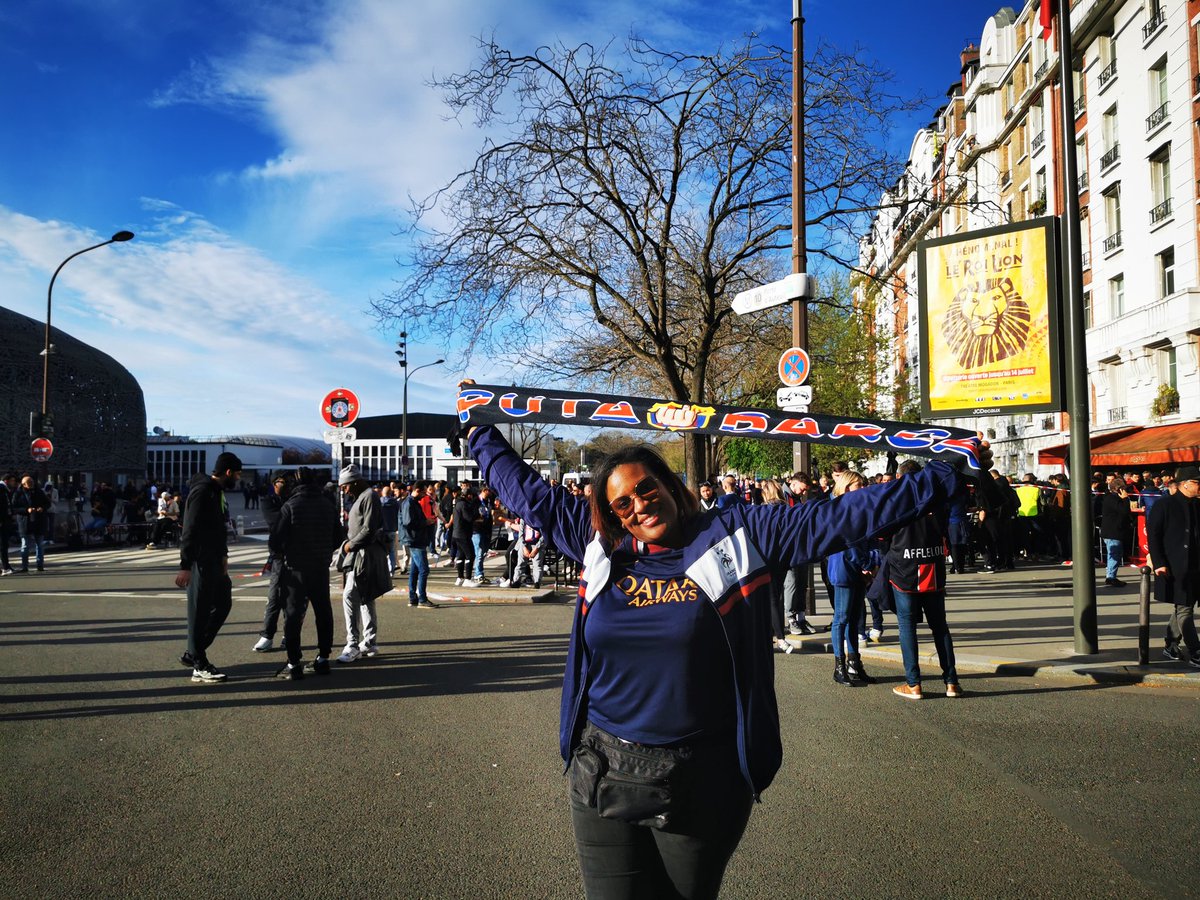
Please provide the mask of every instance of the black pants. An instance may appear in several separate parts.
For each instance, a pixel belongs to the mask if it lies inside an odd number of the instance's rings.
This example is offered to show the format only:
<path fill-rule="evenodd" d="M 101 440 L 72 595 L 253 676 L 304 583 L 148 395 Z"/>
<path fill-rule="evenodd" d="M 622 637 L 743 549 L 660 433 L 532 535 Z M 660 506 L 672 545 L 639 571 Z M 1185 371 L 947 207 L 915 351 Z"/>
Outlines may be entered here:
<path fill-rule="evenodd" d="M 572 800 L 571 809 L 577 852 L 588 900 L 664 900 L 668 898 L 718 898 L 726 866 L 742 836 L 753 805 L 753 796 L 739 769 L 735 744 L 731 741 L 717 751 L 698 755 L 677 788 L 686 803 L 667 828 L 659 829 L 599 817 L 595 809 Z"/>
<path fill-rule="evenodd" d="M 187 591 L 188 649 L 198 667 L 208 661 L 206 653 L 223 625 L 232 607 L 231 582 L 221 562 L 211 563 L 193 563 Z"/>
<path fill-rule="evenodd" d="M 473 543 L 470 536 L 463 538 L 454 538 L 454 544 L 457 549 L 457 577 L 461 579 L 469 579 L 472 575 L 475 556 Z"/>
<path fill-rule="evenodd" d="M 273 639 L 277 631 L 279 617 L 284 608 L 286 588 L 281 582 L 283 567 L 283 561 L 272 557 L 269 561 L 270 573 L 267 601 L 264 614 L 263 627 L 260 633 L 260 637 Z"/>
<path fill-rule="evenodd" d="M 0 569 L 10 569 L 9 546 L 13 532 L 12 524 L 4 523 L 0 525 Z"/>
<path fill-rule="evenodd" d="M 328 566 L 322 565 L 304 570 L 285 568 L 277 561 L 281 571 L 279 579 L 281 592 L 286 598 L 284 628 L 289 664 L 298 665 L 302 658 L 301 631 L 307 607 L 311 604 L 315 621 L 317 636 L 317 655 L 325 659 L 330 658 L 333 640 L 333 625 Z"/>

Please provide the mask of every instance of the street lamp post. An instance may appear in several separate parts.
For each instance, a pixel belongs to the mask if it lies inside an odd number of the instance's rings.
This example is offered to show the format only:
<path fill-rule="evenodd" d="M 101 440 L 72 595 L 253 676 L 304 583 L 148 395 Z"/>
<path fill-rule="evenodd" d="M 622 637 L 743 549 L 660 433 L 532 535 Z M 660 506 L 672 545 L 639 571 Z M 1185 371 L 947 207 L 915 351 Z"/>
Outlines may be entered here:
<path fill-rule="evenodd" d="M 407 479 L 408 471 L 408 443 L 407 420 L 408 405 L 407 400 L 407 387 L 410 376 L 422 369 L 444 363 L 445 359 L 439 359 L 427 364 L 409 370 L 407 363 L 405 342 L 406 332 L 401 332 L 401 349 L 396 351 L 400 359 L 400 364 L 404 371 L 403 394 L 402 431 L 402 453 L 401 460 L 402 478 Z"/>
<path fill-rule="evenodd" d="M 54 283 L 60 271 L 69 261 L 82 254 L 115 242 L 126 242 L 134 238 L 133 232 L 123 230 L 114 234 L 110 239 L 75 252 L 62 261 L 53 274 L 48 287 L 44 348 L 42 352 L 43 360 L 43 384 L 41 408 L 41 421 L 43 429 L 48 408 L 48 384 L 49 362 L 51 351 L 51 328 L 52 294 Z"/>

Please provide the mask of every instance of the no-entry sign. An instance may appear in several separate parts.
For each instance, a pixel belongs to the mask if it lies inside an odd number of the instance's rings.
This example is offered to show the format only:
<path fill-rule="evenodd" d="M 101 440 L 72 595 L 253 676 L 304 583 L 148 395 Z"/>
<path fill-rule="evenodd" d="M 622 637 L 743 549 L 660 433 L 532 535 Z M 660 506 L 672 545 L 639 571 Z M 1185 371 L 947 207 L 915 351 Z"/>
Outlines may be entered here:
<path fill-rule="evenodd" d="M 350 389 L 338 388 L 328 393 L 321 404 L 322 417 L 327 424 L 335 428 L 347 427 L 355 421 L 359 413 L 359 402 L 357 397 Z"/>
<path fill-rule="evenodd" d="M 40 437 L 33 440 L 31 444 L 31 455 L 34 461 L 40 463 L 47 462 L 51 457 L 53 453 L 53 444 L 48 438 Z"/>

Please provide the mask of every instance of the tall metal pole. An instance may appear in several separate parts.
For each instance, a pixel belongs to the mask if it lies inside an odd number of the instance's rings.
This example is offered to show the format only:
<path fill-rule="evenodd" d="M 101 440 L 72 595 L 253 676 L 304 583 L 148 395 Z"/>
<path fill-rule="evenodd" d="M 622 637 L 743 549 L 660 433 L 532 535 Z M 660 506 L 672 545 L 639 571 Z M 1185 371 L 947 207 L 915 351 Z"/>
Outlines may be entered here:
<path fill-rule="evenodd" d="M 47 307 L 43 356 L 43 385 L 41 407 L 41 415 L 44 422 L 48 407 L 48 385 L 49 363 L 51 352 L 51 329 L 52 295 L 53 287 L 58 275 L 66 264 L 76 257 L 90 251 L 115 242 L 123 242 L 133 239 L 134 233 L 127 231 L 119 231 L 109 239 L 75 252 L 62 261 L 55 270 L 49 283 L 47 295 Z"/>
<path fill-rule="evenodd" d="M 409 374 L 407 367 L 405 366 L 403 386 L 402 440 L 401 471 L 401 481 L 407 481 L 408 452 L 407 429 L 407 389 Z"/>
<path fill-rule="evenodd" d="M 1090 423 L 1083 293 L 1080 212 L 1077 185 L 1077 168 L 1074 120 L 1073 52 L 1069 2 L 1058 3 L 1058 45 L 1060 65 L 1064 212 L 1062 236 L 1067 323 L 1066 342 L 1067 399 L 1070 418 L 1069 464 L 1072 492 L 1071 510 L 1074 649 L 1077 654 L 1098 654 L 1096 586 L 1092 547 L 1093 523 L 1088 477 L 1090 470 Z"/>
<path fill-rule="evenodd" d="M 792 273 L 805 273 L 807 268 L 805 174 L 803 46 L 803 0 L 793 0 L 792 34 L 793 40 L 792 75 L 792 233 Z M 808 338 L 807 302 L 802 297 L 792 302 L 792 334 L 793 346 L 806 350 Z M 799 472 L 808 472 L 810 464 L 809 447 L 807 443 L 798 442 L 793 444 L 793 469 Z"/>

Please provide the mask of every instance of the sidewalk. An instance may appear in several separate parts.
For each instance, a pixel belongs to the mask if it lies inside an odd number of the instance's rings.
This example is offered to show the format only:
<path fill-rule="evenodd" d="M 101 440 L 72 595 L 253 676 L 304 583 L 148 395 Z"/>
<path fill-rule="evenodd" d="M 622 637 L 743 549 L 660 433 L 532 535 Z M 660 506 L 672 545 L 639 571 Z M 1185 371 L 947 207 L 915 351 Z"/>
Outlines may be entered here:
<path fill-rule="evenodd" d="M 1127 585 L 1116 589 L 1103 586 L 1103 569 L 1097 569 L 1098 655 L 1076 655 L 1074 645 L 1071 568 L 1041 563 L 995 574 L 979 572 L 951 576 L 947 596 L 947 610 L 959 672 L 1024 676 L 1083 678 L 1088 680 L 1200 688 L 1200 669 L 1161 658 L 1167 606 L 1151 601 L 1150 656 L 1146 667 L 1137 664 L 1139 574 L 1127 567 L 1118 575 Z M 439 605 L 549 602 L 574 602 L 574 588 L 561 586 L 555 591 L 550 577 L 543 579 L 543 589 L 454 586 L 455 572 L 442 559 L 443 566 L 432 568 L 428 588 L 430 598 Z M 887 613 L 882 642 L 861 647 L 863 657 L 902 665 L 894 614 Z M 917 627 L 923 677 L 937 678 L 940 671 L 926 625 Z M 832 653 L 827 633 L 789 638 L 803 652 Z M 814 624 L 827 626 L 833 612 L 818 577 Z M 495 583 L 504 577 L 503 557 L 497 556 L 486 561 L 485 572 Z M 407 592 L 405 579 L 397 575 L 397 588 Z"/>

